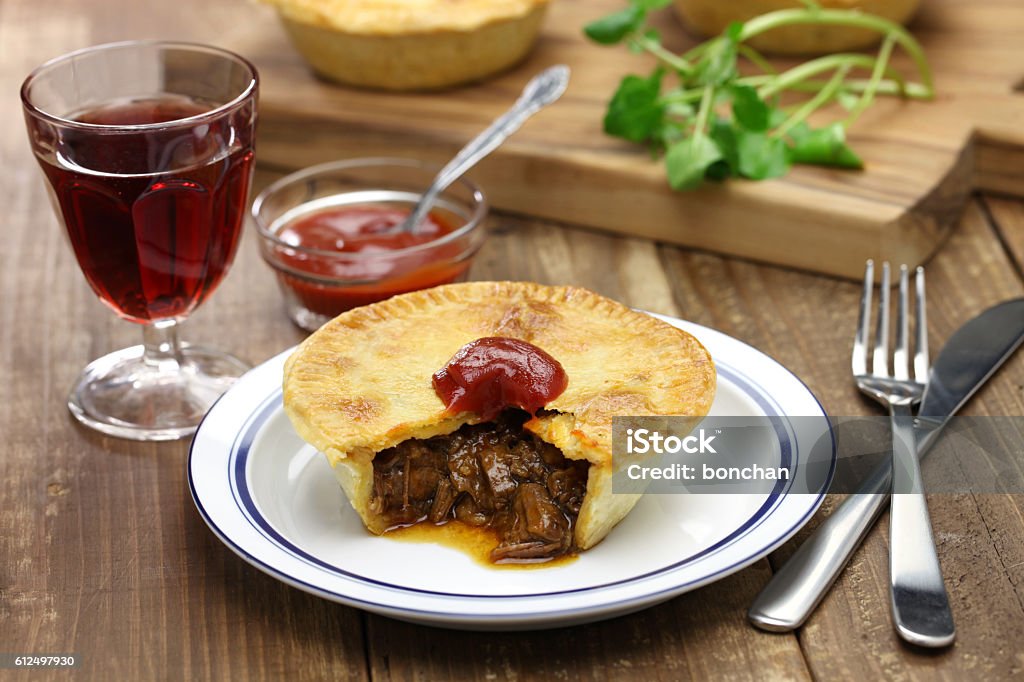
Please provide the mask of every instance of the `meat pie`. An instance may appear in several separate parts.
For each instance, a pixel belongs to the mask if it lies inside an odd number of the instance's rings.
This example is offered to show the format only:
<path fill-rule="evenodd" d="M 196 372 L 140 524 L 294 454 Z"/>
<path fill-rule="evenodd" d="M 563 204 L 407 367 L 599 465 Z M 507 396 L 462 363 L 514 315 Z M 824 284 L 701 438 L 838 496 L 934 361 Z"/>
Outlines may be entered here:
<path fill-rule="evenodd" d="M 633 508 L 639 494 L 612 494 L 612 420 L 614 416 L 675 415 L 686 418 L 691 428 L 709 412 L 717 376 L 709 354 L 692 335 L 584 289 L 511 282 L 473 282 L 413 292 L 344 313 L 310 336 L 289 358 L 284 371 L 284 407 L 299 435 L 326 455 L 349 500 L 370 531 L 380 535 L 393 528 L 418 523 L 461 523 L 492 528 L 500 540 L 491 553 L 492 561 L 535 561 L 593 547 Z"/>

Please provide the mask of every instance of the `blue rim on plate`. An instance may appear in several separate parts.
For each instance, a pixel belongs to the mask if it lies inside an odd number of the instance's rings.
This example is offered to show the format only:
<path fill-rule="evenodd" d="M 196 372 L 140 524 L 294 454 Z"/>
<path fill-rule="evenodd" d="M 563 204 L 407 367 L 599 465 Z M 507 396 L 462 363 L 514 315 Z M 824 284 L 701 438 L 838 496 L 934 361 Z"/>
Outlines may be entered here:
<path fill-rule="evenodd" d="M 565 590 L 499 595 L 437 591 L 387 582 L 340 568 L 306 550 L 280 531 L 264 516 L 254 498 L 247 474 L 254 453 L 253 444 L 270 419 L 282 409 L 279 385 L 261 394 L 262 400 L 234 428 L 234 437 L 224 452 L 217 452 L 227 469 L 232 517 L 242 517 L 259 535 L 260 541 L 325 575 L 325 581 L 298 578 L 277 563 L 262 559 L 250 551 L 252 540 L 240 542 L 218 522 L 219 511 L 211 511 L 196 486 L 196 445 L 222 401 L 215 405 L 199 428 L 190 448 L 188 468 L 189 488 L 197 508 L 210 529 L 234 552 L 251 564 L 286 583 L 325 598 L 393 616 L 451 625 L 479 624 L 481 617 L 499 624 L 533 622 L 543 626 L 551 619 L 582 622 L 579 616 L 593 612 L 596 618 L 615 615 L 663 600 L 737 571 L 767 554 L 802 527 L 819 506 L 831 482 L 836 464 L 836 445 L 830 422 L 831 452 L 830 468 L 821 488 L 784 530 L 771 532 L 756 548 L 711 572 L 625 598 L 600 601 L 600 597 L 625 586 L 634 586 L 666 576 L 714 555 L 753 535 L 787 497 L 800 466 L 800 444 L 785 409 L 756 379 L 723 359 L 715 358 L 719 376 L 737 389 L 773 421 L 779 441 L 780 466 L 790 470 L 790 478 L 777 481 L 774 489 L 754 513 L 717 542 L 671 564 L 619 580 Z M 378 600 L 361 598 L 347 589 L 350 583 L 393 594 L 396 600 L 405 595 L 452 601 L 449 609 L 429 609 L 395 604 L 394 599 Z M 818 400 L 793 373 L 747 345 L 717 332 L 669 318 L 661 318 L 704 339 L 710 334 L 721 336 L 759 356 L 757 360 L 770 363 L 796 381 L 821 412 L 817 415 L 829 420 Z M 522 611 L 506 611 L 500 614 L 462 613 L 455 604 L 466 601 L 487 603 L 502 602 L 524 603 Z M 568 595 L 594 596 L 597 602 L 573 608 L 556 607 L 551 611 L 538 610 L 536 602 Z M 341 589 L 326 586 L 327 577 L 345 581 Z M 263 364 L 281 363 L 288 351 Z"/>

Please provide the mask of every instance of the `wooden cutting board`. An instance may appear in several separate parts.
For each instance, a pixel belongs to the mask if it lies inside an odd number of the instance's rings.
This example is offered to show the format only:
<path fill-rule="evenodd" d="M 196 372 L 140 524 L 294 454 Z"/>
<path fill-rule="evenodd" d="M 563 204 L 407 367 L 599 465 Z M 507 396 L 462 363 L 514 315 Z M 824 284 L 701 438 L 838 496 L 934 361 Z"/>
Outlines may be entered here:
<path fill-rule="evenodd" d="M 785 178 L 764 182 L 735 181 L 678 194 L 667 187 L 662 164 L 640 148 L 605 136 L 600 128 L 606 102 L 624 73 L 649 73 L 650 58 L 592 44 L 581 36 L 582 25 L 623 5 L 617 0 L 553 0 L 541 41 L 528 60 L 513 70 L 483 84 L 434 94 L 396 94 L 349 89 L 314 78 L 288 43 L 272 9 L 257 7 L 243 34 L 225 40 L 256 63 L 262 76 L 261 111 L 258 157 L 267 166 L 288 170 L 340 158 L 377 155 L 408 156 L 443 162 L 513 101 L 529 77 L 550 64 L 567 63 L 574 72 L 564 99 L 538 115 L 471 174 L 499 209 L 640 236 L 732 255 L 848 277 L 860 277 L 867 257 L 914 265 L 925 262 L 956 223 L 967 196 L 975 188 L 1024 196 L 1024 98 L 1017 90 L 1024 75 L 1024 3 L 1013 0 L 927 0 L 911 28 L 924 45 L 936 75 L 938 98 L 929 104 L 885 99 L 860 119 L 850 134 L 851 145 L 867 162 L 864 172 L 798 167 Z M 679 50 L 692 43 L 669 9 L 660 18 L 666 44 Z M 905 74 L 913 73 L 908 63 L 896 61 Z"/>

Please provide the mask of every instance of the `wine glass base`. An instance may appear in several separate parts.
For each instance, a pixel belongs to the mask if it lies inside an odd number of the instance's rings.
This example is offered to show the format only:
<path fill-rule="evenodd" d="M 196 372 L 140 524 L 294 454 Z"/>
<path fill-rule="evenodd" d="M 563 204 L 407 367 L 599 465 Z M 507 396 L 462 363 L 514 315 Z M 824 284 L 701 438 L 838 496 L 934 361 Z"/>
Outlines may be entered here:
<path fill-rule="evenodd" d="M 84 425 L 108 435 L 140 441 L 160 441 L 181 439 L 193 433 L 209 408 L 250 367 L 234 356 L 212 349 L 182 344 L 181 351 L 183 363 L 170 366 L 148 363 L 143 360 L 143 345 L 134 346 L 108 354 L 90 363 L 79 377 L 68 398 L 68 407 L 75 418 Z"/>

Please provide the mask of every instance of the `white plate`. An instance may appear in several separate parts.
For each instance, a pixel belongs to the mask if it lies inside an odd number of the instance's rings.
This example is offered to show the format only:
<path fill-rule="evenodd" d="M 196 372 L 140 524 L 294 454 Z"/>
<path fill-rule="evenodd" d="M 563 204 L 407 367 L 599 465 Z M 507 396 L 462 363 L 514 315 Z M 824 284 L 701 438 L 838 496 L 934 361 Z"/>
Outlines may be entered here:
<path fill-rule="evenodd" d="M 287 584 L 331 600 L 405 620 L 434 625 L 476 629 L 523 629 L 561 626 L 607 618 L 642 609 L 724 577 L 760 559 L 793 535 L 819 507 L 832 476 L 817 494 L 789 493 L 792 480 L 765 494 L 648 494 L 599 545 L 563 565 L 531 570 L 492 569 L 479 564 L 460 551 L 439 545 L 404 542 L 369 534 L 339 488 L 325 458 L 297 437 L 282 409 L 280 381 L 288 351 L 249 371 L 211 410 L 194 436 L 188 463 L 190 489 L 199 512 L 216 535 L 243 559 Z M 718 386 L 712 416 L 778 416 L 776 464 L 789 468 L 795 480 L 821 427 L 805 433 L 806 420 L 789 420 L 794 415 L 827 418 L 815 397 L 799 379 L 768 356 L 729 336 L 688 322 L 662 318 L 696 336 L 708 348 L 718 368 Z M 833 438 L 831 468 L 836 464 Z"/>

